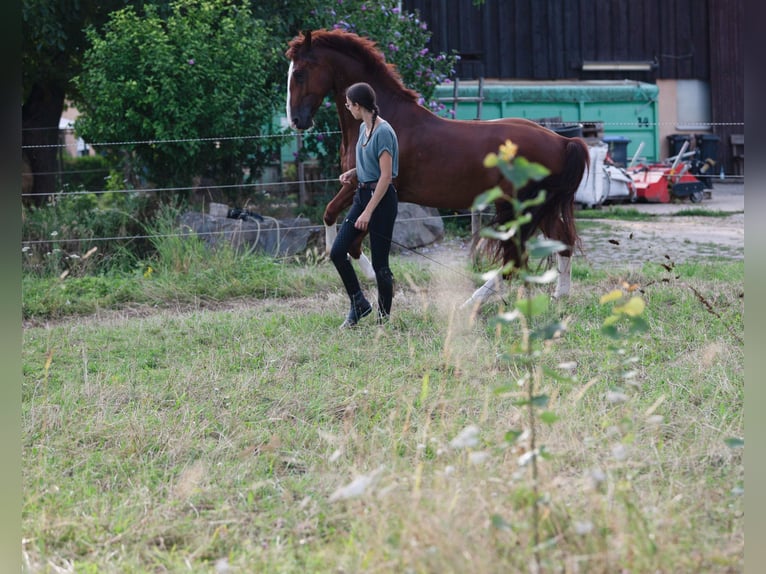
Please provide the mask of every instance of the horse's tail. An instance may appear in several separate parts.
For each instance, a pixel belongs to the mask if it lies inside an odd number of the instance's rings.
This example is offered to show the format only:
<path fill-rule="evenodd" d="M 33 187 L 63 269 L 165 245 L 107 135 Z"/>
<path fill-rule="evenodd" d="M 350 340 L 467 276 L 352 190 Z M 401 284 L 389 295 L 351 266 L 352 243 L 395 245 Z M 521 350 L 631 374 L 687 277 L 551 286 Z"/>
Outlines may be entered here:
<path fill-rule="evenodd" d="M 557 239 L 573 249 L 581 247 L 580 240 L 576 229 L 574 212 L 575 196 L 584 175 L 590 167 L 590 153 L 587 145 L 582 138 L 571 138 L 566 142 L 564 168 L 560 173 L 554 189 L 548 191 L 557 205 L 557 209 L 553 209 L 547 212 L 551 216 L 544 216 L 539 227 L 546 236 Z"/>
<path fill-rule="evenodd" d="M 526 241 L 539 229 L 548 237 L 562 242 L 569 247 L 563 254 L 571 254 L 572 250 L 581 246 L 575 223 L 574 208 L 575 195 L 583 177 L 590 164 L 590 154 L 587 146 L 582 138 L 571 138 L 565 143 L 563 165 L 559 171 L 550 175 L 541 181 L 531 183 L 518 193 L 519 200 L 533 198 L 543 188 L 546 192 L 546 199 L 543 205 L 538 206 L 532 210 L 532 220 L 521 229 L 519 250 L 513 238 L 505 241 L 493 241 L 485 244 L 484 251 L 494 261 L 501 260 L 504 264 L 512 260 L 518 266 L 522 265 Z M 496 205 L 496 214 L 492 222 L 493 225 L 505 223 L 517 217 L 509 203 L 500 201 Z"/>

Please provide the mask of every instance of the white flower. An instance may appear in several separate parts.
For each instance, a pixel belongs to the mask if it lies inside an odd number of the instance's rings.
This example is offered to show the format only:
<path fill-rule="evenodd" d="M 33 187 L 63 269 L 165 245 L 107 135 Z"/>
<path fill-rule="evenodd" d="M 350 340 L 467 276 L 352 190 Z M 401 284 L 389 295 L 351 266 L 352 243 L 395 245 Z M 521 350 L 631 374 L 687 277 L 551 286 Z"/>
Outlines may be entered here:
<path fill-rule="evenodd" d="M 524 466 L 528 464 L 538 453 L 537 449 L 532 451 L 528 451 L 523 454 L 518 458 L 518 462 L 520 466 Z"/>
<path fill-rule="evenodd" d="M 364 494 L 367 489 L 376 481 L 378 476 L 382 471 L 384 467 L 380 467 L 368 475 L 359 475 L 349 484 L 336 490 L 329 498 L 330 502 L 358 497 Z"/>
<path fill-rule="evenodd" d="M 626 448 L 623 444 L 619 443 L 612 446 L 612 456 L 617 460 L 622 460 L 626 458 L 628 453 Z"/>
<path fill-rule="evenodd" d="M 597 487 L 605 481 L 607 477 L 603 470 L 599 468 L 592 468 L 589 473 L 589 477 L 591 481 L 594 488 Z"/>
<path fill-rule="evenodd" d="M 606 398 L 608 402 L 613 403 L 622 403 L 628 401 L 628 396 L 624 393 L 616 391 L 608 391 L 606 394 Z"/>
<path fill-rule="evenodd" d="M 482 451 L 477 452 L 471 452 L 468 459 L 470 463 L 475 464 L 480 464 L 486 461 L 489 457 L 489 453 Z"/>
<path fill-rule="evenodd" d="M 464 428 L 450 443 L 450 446 L 455 449 L 470 448 L 476 446 L 479 442 L 478 438 L 479 432 L 479 428 L 474 425 L 470 425 Z"/>

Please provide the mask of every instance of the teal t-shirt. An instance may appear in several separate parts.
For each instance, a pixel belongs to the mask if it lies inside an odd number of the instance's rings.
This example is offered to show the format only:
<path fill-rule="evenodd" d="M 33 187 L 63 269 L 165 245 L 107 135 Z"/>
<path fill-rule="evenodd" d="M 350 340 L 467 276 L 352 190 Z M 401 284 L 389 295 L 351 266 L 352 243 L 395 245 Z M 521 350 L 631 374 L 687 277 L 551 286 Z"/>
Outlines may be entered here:
<path fill-rule="evenodd" d="M 398 177 L 398 142 L 396 134 L 390 124 L 384 120 L 379 122 L 373 131 L 370 141 L 366 142 L 364 121 L 360 125 L 359 137 L 356 148 L 356 162 L 357 178 L 359 182 L 368 182 L 377 181 L 380 177 L 379 157 L 383 151 L 388 151 L 392 158 L 392 177 Z M 367 143 L 363 146 L 363 142 Z"/>

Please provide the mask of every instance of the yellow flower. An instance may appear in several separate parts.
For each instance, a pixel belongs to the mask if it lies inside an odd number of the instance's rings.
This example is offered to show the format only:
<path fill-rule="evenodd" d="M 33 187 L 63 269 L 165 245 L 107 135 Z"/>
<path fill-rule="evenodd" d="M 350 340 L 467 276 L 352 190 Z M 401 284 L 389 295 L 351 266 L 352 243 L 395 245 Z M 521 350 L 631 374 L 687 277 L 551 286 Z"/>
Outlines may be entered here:
<path fill-rule="evenodd" d="M 506 162 L 510 162 L 516 155 L 518 150 L 518 146 L 510 141 L 512 140 L 506 140 L 505 144 L 500 146 L 500 157 Z"/>
<path fill-rule="evenodd" d="M 146 278 L 150 278 L 154 270 L 151 266 L 148 266 L 146 270 L 143 275 Z"/>
<path fill-rule="evenodd" d="M 485 158 L 483 163 L 485 167 L 489 168 L 496 167 L 498 163 L 498 158 L 497 154 L 493 153 L 489 153 Z"/>

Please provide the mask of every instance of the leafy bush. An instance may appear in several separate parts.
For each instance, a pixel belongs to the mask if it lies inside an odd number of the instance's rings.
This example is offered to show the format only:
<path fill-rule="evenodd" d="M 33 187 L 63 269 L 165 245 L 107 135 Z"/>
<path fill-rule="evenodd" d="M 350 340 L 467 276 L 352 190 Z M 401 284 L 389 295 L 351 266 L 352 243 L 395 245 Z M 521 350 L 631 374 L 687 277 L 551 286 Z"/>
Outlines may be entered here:
<path fill-rule="evenodd" d="M 85 190 L 94 191 L 99 191 L 104 190 L 110 173 L 110 163 L 105 157 L 98 155 L 90 156 L 72 157 L 65 155 L 62 162 L 62 185 L 72 189 L 81 188 Z"/>
<path fill-rule="evenodd" d="M 27 206 L 22 208 L 22 272 L 43 276 L 58 275 L 63 273 L 78 275 L 109 269 L 129 269 L 148 252 L 151 245 L 139 237 L 144 235 L 144 227 L 141 222 L 151 214 L 155 198 L 138 192 L 130 193 L 106 193 L 101 195 L 82 193 L 81 189 L 61 192 L 51 197 L 49 202 L 41 206 Z"/>
<path fill-rule="evenodd" d="M 132 5 L 112 13 L 102 35 L 93 29 L 88 30 L 90 46 L 83 55 L 83 71 L 75 81 L 82 96 L 77 105 L 82 114 L 76 123 L 76 132 L 90 142 L 130 142 L 117 147 L 110 153 L 126 155 L 138 171 L 146 170 L 145 177 L 159 186 L 182 186 L 190 184 L 194 176 L 206 176 L 218 183 L 240 183 L 246 166 L 254 174 L 274 156 L 271 141 L 252 137 L 270 129 L 273 113 L 280 96 L 267 80 L 278 55 L 264 25 L 253 17 L 246 3 L 221 0 L 177 0 L 171 5 L 170 14 L 164 18 L 157 6 L 147 4 L 142 15 Z"/>

